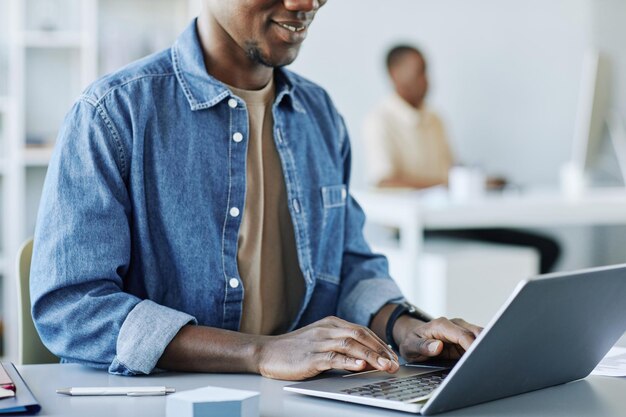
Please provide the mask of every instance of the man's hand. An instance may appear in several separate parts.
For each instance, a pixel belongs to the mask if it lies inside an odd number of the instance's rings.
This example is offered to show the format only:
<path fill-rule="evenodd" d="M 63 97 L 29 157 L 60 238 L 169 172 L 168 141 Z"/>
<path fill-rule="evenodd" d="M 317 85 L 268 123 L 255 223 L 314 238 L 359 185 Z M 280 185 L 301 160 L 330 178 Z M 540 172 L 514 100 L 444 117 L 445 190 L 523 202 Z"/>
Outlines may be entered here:
<path fill-rule="evenodd" d="M 409 316 L 402 316 L 396 322 L 394 329 L 394 338 L 398 344 L 402 356 L 409 362 L 423 361 L 433 357 L 440 357 L 444 359 L 457 359 L 461 357 L 481 332 L 483 328 L 471 324 L 461 319 L 453 319 L 439 318 L 427 323 L 414 319 Z"/>
<path fill-rule="evenodd" d="M 328 317 L 319 321 L 290 333 L 278 336 L 262 336 L 258 350 L 259 373 L 264 376 L 276 379 L 291 380 L 299 380 L 312 377 L 326 370 L 333 369 L 352 371 L 362 371 L 368 369 L 376 369 L 389 372 L 396 372 L 399 368 L 398 359 L 394 352 L 371 330 L 366 327 L 353 324 L 335 317 Z"/>

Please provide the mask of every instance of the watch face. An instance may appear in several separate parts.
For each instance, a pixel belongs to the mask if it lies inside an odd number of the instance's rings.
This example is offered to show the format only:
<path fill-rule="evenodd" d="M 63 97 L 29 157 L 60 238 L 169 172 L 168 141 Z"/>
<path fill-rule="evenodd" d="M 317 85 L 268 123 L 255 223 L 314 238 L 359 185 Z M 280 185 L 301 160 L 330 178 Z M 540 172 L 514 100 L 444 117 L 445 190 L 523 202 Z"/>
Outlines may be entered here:
<path fill-rule="evenodd" d="M 403 302 L 402 305 L 406 308 L 405 312 L 415 318 L 424 322 L 428 322 L 432 320 L 432 318 L 427 314 L 421 311 L 420 309 L 408 302 Z"/>

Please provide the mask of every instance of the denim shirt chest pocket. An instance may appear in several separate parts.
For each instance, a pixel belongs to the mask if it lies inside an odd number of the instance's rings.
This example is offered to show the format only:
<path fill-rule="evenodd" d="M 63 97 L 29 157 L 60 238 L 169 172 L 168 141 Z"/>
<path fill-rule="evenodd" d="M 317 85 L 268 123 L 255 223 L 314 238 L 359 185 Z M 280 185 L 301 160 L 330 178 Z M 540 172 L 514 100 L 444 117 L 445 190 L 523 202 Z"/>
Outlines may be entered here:
<path fill-rule="evenodd" d="M 345 184 L 339 184 L 341 185 L 327 186 L 321 187 L 322 196 L 322 200 L 324 209 L 341 208 L 345 207 L 347 198 L 347 188 Z"/>

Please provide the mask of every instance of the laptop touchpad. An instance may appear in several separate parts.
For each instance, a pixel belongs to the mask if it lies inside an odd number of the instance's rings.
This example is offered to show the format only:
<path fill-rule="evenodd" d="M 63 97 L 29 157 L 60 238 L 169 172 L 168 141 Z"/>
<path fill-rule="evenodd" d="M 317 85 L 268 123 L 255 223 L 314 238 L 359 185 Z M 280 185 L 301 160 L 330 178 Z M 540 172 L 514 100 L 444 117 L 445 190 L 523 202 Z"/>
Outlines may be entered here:
<path fill-rule="evenodd" d="M 342 376 L 345 378 L 364 380 L 379 380 L 389 378 L 399 378 L 422 374 L 447 369 L 444 367 L 420 366 L 414 364 L 410 365 L 402 365 L 397 372 L 393 374 L 375 370 L 349 374 Z"/>

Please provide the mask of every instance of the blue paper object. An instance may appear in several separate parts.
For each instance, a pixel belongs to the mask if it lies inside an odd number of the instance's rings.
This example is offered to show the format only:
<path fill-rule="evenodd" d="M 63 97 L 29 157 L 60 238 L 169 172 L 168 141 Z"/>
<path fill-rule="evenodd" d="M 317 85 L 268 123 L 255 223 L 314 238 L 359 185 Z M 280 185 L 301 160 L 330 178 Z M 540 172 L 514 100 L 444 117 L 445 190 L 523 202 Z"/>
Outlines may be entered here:
<path fill-rule="evenodd" d="M 259 392 L 209 386 L 201 388 L 177 393 L 168 396 L 166 402 L 166 417 L 259 417 Z"/>

